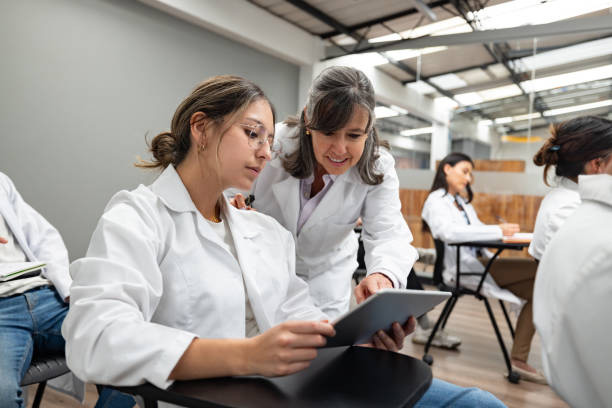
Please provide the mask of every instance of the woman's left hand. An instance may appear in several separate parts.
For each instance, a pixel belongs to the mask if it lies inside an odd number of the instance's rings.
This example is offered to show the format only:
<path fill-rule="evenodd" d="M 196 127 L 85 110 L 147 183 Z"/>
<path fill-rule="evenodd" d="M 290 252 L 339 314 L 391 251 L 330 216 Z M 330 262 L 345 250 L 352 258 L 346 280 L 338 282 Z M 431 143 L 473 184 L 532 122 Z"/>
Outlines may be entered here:
<path fill-rule="evenodd" d="M 392 325 L 391 333 L 387 333 L 382 330 L 378 330 L 372 338 L 371 342 L 361 345 L 367 347 L 373 347 L 378 349 L 397 352 L 401 350 L 403 346 L 405 337 L 413 332 L 416 326 L 416 319 L 412 316 L 401 326 L 398 322 L 394 322 Z"/>
<path fill-rule="evenodd" d="M 387 288 L 393 288 L 393 283 L 388 277 L 381 273 L 373 273 L 364 278 L 354 290 L 355 297 L 358 304 L 365 300 L 370 296 L 382 289 Z"/>

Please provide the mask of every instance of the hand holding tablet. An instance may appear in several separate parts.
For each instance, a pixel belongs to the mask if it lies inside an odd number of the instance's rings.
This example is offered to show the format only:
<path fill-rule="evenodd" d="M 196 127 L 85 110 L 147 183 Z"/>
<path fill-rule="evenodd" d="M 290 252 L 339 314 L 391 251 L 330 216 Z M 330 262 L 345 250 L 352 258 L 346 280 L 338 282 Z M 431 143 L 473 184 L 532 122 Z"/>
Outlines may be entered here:
<path fill-rule="evenodd" d="M 450 297 L 450 292 L 414 290 L 404 289 L 383 289 L 370 297 L 351 311 L 332 322 L 336 331 L 336 335 L 328 340 L 324 347 L 333 347 L 367 343 L 378 330 L 389 330 L 393 322 L 398 322 L 402 325 L 411 316 L 418 317 L 430 310 L 438 304 Z"/>

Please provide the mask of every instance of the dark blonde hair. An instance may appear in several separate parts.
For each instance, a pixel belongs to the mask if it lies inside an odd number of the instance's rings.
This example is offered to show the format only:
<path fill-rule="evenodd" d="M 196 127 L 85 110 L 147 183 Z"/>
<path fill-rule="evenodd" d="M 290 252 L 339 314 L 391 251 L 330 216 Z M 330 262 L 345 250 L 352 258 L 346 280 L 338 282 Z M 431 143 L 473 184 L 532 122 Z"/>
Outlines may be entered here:
<path fill-rule="evenodd" d="M 604 157 L 612 152 L 612 121 L 594 116 L 583 116 L 550 126 L 551 137 L 547 140 L 535 155 L 532 161 L 538 166 L 544 166 L 543 176 L 545 184 L 549 186 L 547 174 L 550 167 L 555 165 L 555 175 L 569 178 L 574 178 L 583 173 L 586 163 L 599 157 Z"/>
<path fill-rule="evenodd" d="M 297 128 L 295 136 L 299 139 L 298 150 L 282 157 L 283 166 L 288 173 L 297 178 L 303 179 L 312 175 L 316 168 L 316 160 L 313 149 L 311 136 L 306 133 L 307 128 L 328 133 L 333 132 L 344 127 L 351 118 L 356 107 L 361 105 L 368 113 L 369 118 L 366 129 L 367 137 L 363 153 L 356 166 L 364 183 L 374 185 L 382 183 L 384 176 L 375 170 L 375 163 L 379 156 L 377 149 L 380 145 L 389 149 L 389 144 L 385 141 L 380 141 L 375 126 L 375 94 L 372 84 L 363 72 L 353 68 L 341 66 L 334 66 L 323 70 L 315 79 L 310 90 L 305 109 L 308 123 L 305 122 L 304 110 L 296 117 L 290 117 L 285 122 L 288 126 Z"/>
<path fill-rule="evenodd" d="M 259 86 L 241 77 L 228 75 L 222 75 L 209 78 L 198 85 L 186 99 L 178 106 L 172 120 L 170 131 L 160 133 L 153 138 L 149 145 L 149 149 L 153 156 L 153 160 L 136 163 L 136 167 L 155 168 L 165 168 L 171 164 L 176 166 L 184 160 L 191 146 L 191 118 L 194 113 L 201 112 L 216 126 L 222 135 L 253 102 L 262 99 L 269 103 L 274 117 L 274 107 Z"/>

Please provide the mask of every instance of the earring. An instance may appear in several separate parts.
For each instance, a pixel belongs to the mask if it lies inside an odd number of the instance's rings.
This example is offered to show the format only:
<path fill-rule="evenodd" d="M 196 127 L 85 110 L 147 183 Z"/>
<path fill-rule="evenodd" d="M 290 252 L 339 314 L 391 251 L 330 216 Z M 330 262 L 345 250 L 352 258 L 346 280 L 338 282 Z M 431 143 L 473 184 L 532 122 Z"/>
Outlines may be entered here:
<path fill-rule="evenodd" d="M 205 149 L 205 148 L 204 144 L 199 144 L 198 147 L 199 152 L 203 152 Z"/>
<path fill-rule="evenodd" d="M 310 136 L 311 135 L 311 131 L 308 129 L 306 129 L 305 134 Z"/>

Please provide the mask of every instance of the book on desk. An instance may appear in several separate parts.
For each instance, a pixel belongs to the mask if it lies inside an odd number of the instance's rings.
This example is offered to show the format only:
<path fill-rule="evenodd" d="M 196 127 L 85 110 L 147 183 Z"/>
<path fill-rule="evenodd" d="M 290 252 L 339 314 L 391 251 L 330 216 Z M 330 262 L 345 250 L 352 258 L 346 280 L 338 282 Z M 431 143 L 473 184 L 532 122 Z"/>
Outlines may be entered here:
<path fill-rule="evenodd" d="M 502 240 L 507 243 L 530 243 L 533 239 L 533 233 L 521 232 L 517 233 L 516 233 L 511 236 L 504 236 Z"/>

